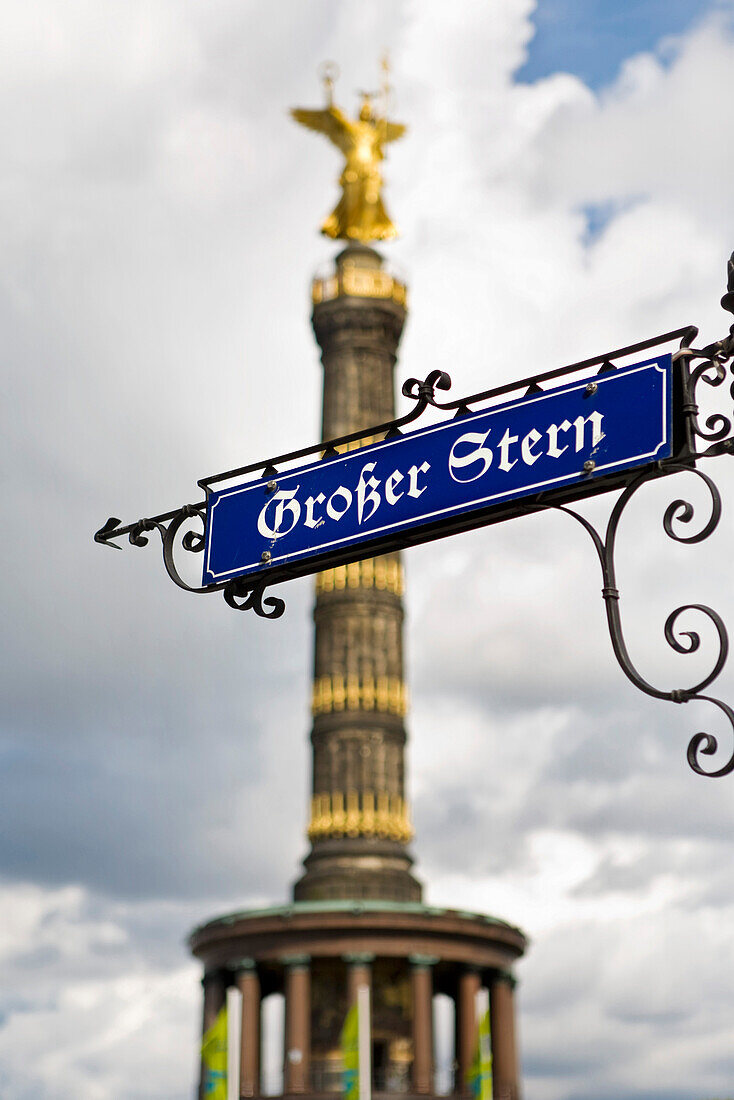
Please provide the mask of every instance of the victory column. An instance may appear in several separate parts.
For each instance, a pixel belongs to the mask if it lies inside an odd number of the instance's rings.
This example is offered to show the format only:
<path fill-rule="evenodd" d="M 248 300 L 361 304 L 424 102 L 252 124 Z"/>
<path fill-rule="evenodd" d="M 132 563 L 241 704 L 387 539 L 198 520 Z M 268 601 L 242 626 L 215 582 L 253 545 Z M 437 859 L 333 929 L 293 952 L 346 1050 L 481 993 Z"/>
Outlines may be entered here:
<path fill-rule="evenodd" d="M 518 1100 L 521 1094 L 515 1037 L 512 966 L 527 944 L 520 930 L 496 918 L 424 905 L 407 846 L 412 836 L 405 786 L 404 752 L 407 699 L 403 665 L 403 574 L 399 553 L 325 570 L 316 579 L 312 746 L 313 762 L 309 853 L 289 906 L 220 916 L 194 931 L 190 946 L 205 968 L 203 1030 L 209 1029 L 225 1001 L 227 986 L 236 983 L 242 994 L 240 1097 L 261 1096 L 262 999 L 273 993 L 285 994 L 283 1096 L 324 1096 L 342 1092 L 340 1032 L 358 986 L 370 986 L 373 1093 L 436 1096 L 432 997 L 443 992 L 455 1005 L 454 1095 L 468 1096 L 467 1076 L 478 1044 L 477 994 L 482 986 L 489 988 L 494 1100 Z M 325 77 L 327 104 L 322 110 L 293 109 L 296 121 L 327 136 L 344 155 L 340 200 L 321 228 L 325 236 L 347 242 L 328 277 L 314 279 L 312 321 L 324 368 L 322 438 L 326 440 L 388 421 L 394 416 L 394 365 L 406 315 L 406 286 L 390 273 L 372 242 L 397 236 L 381 196 L 384 146 L 404 135 L 405 127 L 387 120 L 387 85 L 383 86 L 381 111 L 375 107 L 376 96 L 363 94 L 358 118 L 351 119 L 334 103 L 332 70 Z"/>

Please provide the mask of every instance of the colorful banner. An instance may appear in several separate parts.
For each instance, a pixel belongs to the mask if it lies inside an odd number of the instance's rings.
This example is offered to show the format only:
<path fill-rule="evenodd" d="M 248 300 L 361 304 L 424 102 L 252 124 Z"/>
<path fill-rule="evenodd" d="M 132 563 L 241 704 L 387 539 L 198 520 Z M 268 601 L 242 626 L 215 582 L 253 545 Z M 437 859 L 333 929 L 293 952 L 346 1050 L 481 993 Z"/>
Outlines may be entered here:
<path fill-rule="evenodd" d="M 227 1064 L 228 1060 L 227 1039 L 228 1024 L 227 1019 L 227 1010 L 225 1005 L 219 1012 L 213 1024 L 204 1035 L 202 1043 L 201 1053 L 204 1066 L 204 1095 L 207 1100 L 228 1100 L 227 1079 Z"/>
<path fill-rule="evenodd" d="M 359 1100 L 359 1022 L 358 1007 L 355 1003 L 348 1011 L 345 1020 L 340 1039 L 343 1065 L 342 1090 L 346 1100 Z"/>
<path fill-rule="evenodd" d="M 467 1074 L 467 1082 L 475 1100 L 492 1100 L 492 1062 L 490 1021 L 489 1010 L 480 1018 L 476 1051 L 474 1060 Z"/>

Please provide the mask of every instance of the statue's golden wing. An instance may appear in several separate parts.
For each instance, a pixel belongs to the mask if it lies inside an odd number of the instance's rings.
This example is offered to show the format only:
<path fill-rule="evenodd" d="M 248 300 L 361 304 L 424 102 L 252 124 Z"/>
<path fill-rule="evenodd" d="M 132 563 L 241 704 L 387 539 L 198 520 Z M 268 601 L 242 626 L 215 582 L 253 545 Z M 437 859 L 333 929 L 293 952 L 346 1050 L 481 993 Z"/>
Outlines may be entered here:
<path fill-rule="evenodd" d="M 290 113 L 297 122 L 306 127 L 323 134 L 345 154 L 349 152 L 353 144 L 353 127 L 349 120 L 340 109 L 332 106 L 325 109 L 317 110 L 293 108 Z"/>
<path fill-rule="evenodd" d="M 383 141 L 386 143 L 397 140 L 405 134 L 407 127 L 403 124 L 388 122 L 386 122 Z"/>

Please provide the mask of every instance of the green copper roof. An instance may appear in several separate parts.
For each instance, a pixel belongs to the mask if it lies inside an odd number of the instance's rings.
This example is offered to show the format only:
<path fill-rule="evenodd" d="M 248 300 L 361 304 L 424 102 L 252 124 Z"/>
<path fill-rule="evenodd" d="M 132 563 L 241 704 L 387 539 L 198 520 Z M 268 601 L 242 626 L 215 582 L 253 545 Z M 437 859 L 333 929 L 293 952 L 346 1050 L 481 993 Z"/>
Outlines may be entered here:
<path fill-rule="evenodd" d="M 462 919 L 480 921 L 489 925 L 500 926 L 520 931 L 507 922 L 488 915 L 469 911 L 428 906 L 418 902 L 404 902 L 370 899 L 342 899 L 336 900 L 302 901 L 280 906 L 243 910 L 223 915 L 197 927 L 191 935 L 194 935 L 203 928 L 215 925 L 230 925 L 246 919 L 275 916 L 286 918 L 300 914 L 349 912 L 358 915 L 363 913 L 376 912 L 398 913 L 438 916 L 448 915 Z"/>

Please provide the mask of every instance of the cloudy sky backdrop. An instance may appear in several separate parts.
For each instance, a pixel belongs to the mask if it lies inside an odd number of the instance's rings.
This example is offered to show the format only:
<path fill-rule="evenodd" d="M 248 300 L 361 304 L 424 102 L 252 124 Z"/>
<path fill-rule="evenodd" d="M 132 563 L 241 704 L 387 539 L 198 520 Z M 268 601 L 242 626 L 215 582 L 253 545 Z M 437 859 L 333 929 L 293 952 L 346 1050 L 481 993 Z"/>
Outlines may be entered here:
<path fill-rule="evenodd" d="M 390 47 L 398 118 L 410 127 L 386 163 L 387 203 L 404 236 L 386 251 L 412 287 L 398 377 L 448 369 L 459 395 L 696 322 L 706 341 L 725 335 L 724 264 L 734 245 L 734 6 L 702 0 L 572 3 L 568 0 L 394 0 L 390 2 L 220 0 L 43 0 L 5 7 L 0 49 L 0 327 L 4 343 L 3 460 L 5 506 L 0 826 L 0 1096 L 13 1100 L 177 1100 L 192 1095 L 199 1021 L 199 972 L 183 942 L 193 924 L 231 908 L 285 901 L 306 847 L 310 582 L 288 585 L 286 617 L 273 624 L 227 610 L 221 598 L 189 598 L 166 580 L 156 547 L 117 554 L 92 544 L 92 533 L 110 513 L 130 520 L 197 497 L 196 478 L 316 439 L 322 376 L 309 326 L 309 276 L 338 250 L 316 232 L 337 197 L 338 158 L 327 143 L 291 124 L 286 109 L 322 103 L 316 68 L 327 57 L 342 66 L 337 99 L 353 109 L 356 89 L 375 86 L 382 49 Z M 409 763 L 419 862 L 429 901 L 487 911 L 522 925 L 533 939 L 519 990 L 522 1053 L 528 1100 L 700 1100 L 734 1093 L 734 909 L 732 780 L 701 780 L 685 766 L 685 745 L 698 728 L 727 734 L 701 703 L 678 708 L 641 697 L 616 668 L 605 632 L 597 564 L 581 529 L 561 515 L 538 516 L 413 551 L 408 558 L 407 645 L 413 701 Z M 665 617 L 679 602 L 709 602 L 734 621 L 731 575 L 734 479 L 725 458 L 715 464 L 728 502 L 718 533 L 699 549 L 665 539 L 661 512 L 687 480 L 641 493 L 620 536 L 619 571 L 631 648 L 645 673 L 670 688 L 690 681 L 698 658 L 675 657 L 662 640 Z M 734 669 L 721 677 L 720 694 L 734 700 Z"/>

